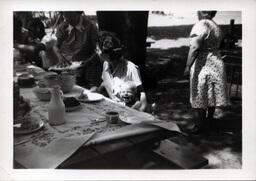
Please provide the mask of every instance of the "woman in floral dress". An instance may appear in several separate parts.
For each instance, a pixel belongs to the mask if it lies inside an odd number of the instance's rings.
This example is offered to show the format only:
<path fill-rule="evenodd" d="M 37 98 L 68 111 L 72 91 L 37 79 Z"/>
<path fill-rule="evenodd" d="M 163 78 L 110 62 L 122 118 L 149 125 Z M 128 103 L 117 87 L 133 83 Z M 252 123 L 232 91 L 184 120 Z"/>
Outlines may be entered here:
<path fill-rule="evenodd" d="M 199 21 L 193 27 L 190 34 L 190 48 L 187 61 L 186 68 L 184 73 L 185 75 L 190 73 L 190 101 L 192 108 L 194 108 L 196 112 L 196 121 L 193 127 L 190 131 L 195 132 L 204 131 L 208 129 L 213 117 L 216 107 L 223 107 L 228 105 L 229 103 L 227 84 L 224 64 L 218 51 L 222 37 L 221 29 L 212 19 L 215 15 L 217 11 L 199 11 L 198 14 Z"/>

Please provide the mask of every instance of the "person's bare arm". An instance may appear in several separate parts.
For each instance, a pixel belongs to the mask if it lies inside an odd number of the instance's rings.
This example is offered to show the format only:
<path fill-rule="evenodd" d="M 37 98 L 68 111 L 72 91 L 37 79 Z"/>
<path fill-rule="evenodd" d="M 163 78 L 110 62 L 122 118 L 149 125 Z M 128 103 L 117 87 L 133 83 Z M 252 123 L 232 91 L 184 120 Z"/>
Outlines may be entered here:
<path fill-rule="evenodd" d="M 94 92 L 101 93 L 104 88 L 104 86 L 103 82 L 98 86 L 92 86 L 90 89 L 91 92 Z"/>
<path fill-rule="evenodd" d="M 142 86 L 142 85 L 137 88 L 140 95 L 139 97 L 141 98 L 137 101 L 135 103 L 132 107 L 133 108 L 140 111 L 145 111 L 145 110 L 147 106 L 147 101 L 146 94 Z"/>
<path fill-rule="evenodd" d="M 58 58 L 58 62 L 57 66 L 60 67 L 64 67 L 72 64 L 71 63 L 71 62 L 64 57 L 61 53 L 60 50 L 56 44 L 53 46 L 53 50 Z"/>
<path fill-rule="evenodd" d="M 186 65 L 184 73 L 184 76 L 188 75 L 191 67 L 193 64 L 198 55 L 199 51 L 202 46 L 203 40 L 199 37 L 192 37 L 191 44 L 189 51 Z"/>
<path fill-rule="evenodd" d="M 147 102 L 146 93 L 145 92 L 141 92 L 140 97 L 140 102 L 141 104 L 139 110 L 141 111 L 145 111 L 145 110 L 147 106 Z"/>

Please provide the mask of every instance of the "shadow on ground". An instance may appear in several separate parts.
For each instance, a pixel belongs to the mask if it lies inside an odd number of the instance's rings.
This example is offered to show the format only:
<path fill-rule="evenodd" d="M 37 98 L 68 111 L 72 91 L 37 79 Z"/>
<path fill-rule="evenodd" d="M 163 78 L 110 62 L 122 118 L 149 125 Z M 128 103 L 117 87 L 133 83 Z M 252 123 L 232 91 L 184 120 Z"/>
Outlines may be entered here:
<path fill-rule="evenodd" d="M 193 113 L 189 103 L 189 83 L 178 83 L 176 82 L 182 75 L 185 65 L 188 47 L 183 47 L 179 48 L 175 48 L 167 50 L 153 49 L 148 49 L 147 66 L 147 76 L 150 83 L 147 86 L 147 94 L 149 106 L 148 112 L 153 112 L 149 105 L 156 104 L 156 109 L 154 112 L 156 116 L 163 120 L 172 121 L 178 124 L 181 128 L 189 124 L 193 117 Z M 210 133 L 206 135 L 182 135 L 172 138 L 172 141 L 176 142 L 176 143 L 189 146 L 209 160 L 209 165 L 205 168 L 242 168 L 242 162 L 242 101 L 241 97 L 234 100 L 232 96 L 230 107 L 224 109 L 223 112 L 216 111 L 214 125 L 214 127 Z"/>

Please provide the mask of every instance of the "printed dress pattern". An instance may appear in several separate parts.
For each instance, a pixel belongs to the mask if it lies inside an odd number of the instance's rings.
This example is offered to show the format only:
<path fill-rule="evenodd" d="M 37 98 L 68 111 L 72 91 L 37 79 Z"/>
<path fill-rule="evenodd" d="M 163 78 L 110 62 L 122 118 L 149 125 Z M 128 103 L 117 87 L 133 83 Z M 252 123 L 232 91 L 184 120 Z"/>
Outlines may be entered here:
<path fill-rule="evenodd" d="M 202 20 L 197 23 L 193 26 L 190 36 L 190 42 L 192 47 L 194 42 L 199 40 L 197 39 L 203 40 L 203 47 L 201 47 L 200 51 L 194 63 L 191 68 L 190 73 L 190 103 L 193 108 L 201 108 L 205 109 L 208 107 L 221 107 L 229 105 L 229 99 L 227 85 L 226 75 L 225 71 L 225 67 L 220 55 L 217 50 L 219 47 L 221 40 L 221 31 L 218 25 L 214 21 L 210 20 Z"/>

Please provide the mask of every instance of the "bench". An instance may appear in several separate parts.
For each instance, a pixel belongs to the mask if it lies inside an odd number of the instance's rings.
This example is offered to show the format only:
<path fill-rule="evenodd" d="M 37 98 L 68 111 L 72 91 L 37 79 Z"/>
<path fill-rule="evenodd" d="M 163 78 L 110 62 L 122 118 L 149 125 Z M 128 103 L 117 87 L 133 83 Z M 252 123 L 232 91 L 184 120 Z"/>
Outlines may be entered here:
<path fill-rule="evenodd" d="M 194 169 L 201 168 L 207 165 L 208 165 L 208 160 L 205 158 L 201 156 L 202 155 L 192 150 L 190 147 L 179 145 L 175 143 L 170 140 L 166 139 L 166 140 L 161 141 L 159 147 L 153 150 L 154 153 L 164 158 L 173 164 L 177 165 L 179 168 L 186 169 Z"/>

